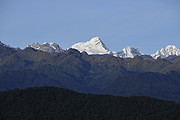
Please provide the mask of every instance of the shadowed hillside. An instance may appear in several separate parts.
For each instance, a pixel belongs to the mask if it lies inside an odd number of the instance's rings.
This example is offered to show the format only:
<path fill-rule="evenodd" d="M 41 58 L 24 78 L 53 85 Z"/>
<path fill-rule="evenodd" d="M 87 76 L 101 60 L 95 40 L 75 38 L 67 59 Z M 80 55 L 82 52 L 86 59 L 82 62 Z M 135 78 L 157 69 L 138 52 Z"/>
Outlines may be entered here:
<path fill-rule="evenodd" d="M 0 90 L 8 90 L 17 88 L 21 88 L 47 86 L 53 86 L 57 87 L 70 89 L 79 92 L 99 94 L 109 94 L 123 96 L 146 96 L 153 97 L 166 100 L 172 100 L 180 103 L 180 64 L 179 57 L 173 56 L 166 59 L 157 58 L 156 60 L 149 56 L 136 56 L 131 59 L 124 59 L 119 57 L 115 57 L 110 55 L 88 55 L 85 53 L 81 53 L 77 50 L 73 49 L 70 49 L 60 53 L 53 52 L 53 53 L 44 52 L 31 48 L 27 48 L 23 50 L 17 50 L 13 48 L 8 47 L 4 45 L 0 45 L 1 52 L 0 53 Z"/>
<path fill-rule="evenodd" d="M 118 119 L 125 120 L 176 120 L 180 119 L 180 105 L 172 102 L 168 102 L 156 99 L 145 97 L 119 97 L 107 95 L 95 95 L 78 93 L 65 89 L 50 87 L 45 87 L 43 88 L 30 88 L 22 90 L 15 90 L 3 92 L 0 92 L 0 119 L 5 120 L 65 120 L 120 120 Z"/>

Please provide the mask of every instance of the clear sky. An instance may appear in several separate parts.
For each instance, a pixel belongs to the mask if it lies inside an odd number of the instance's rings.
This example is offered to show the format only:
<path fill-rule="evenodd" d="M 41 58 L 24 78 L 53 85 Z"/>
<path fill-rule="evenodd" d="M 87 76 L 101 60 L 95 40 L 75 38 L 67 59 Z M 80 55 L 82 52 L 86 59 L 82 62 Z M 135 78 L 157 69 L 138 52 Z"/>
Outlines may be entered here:
<path fill-rule="evenodd" d="M 28 44 L 35 42 L 43 43 L 44 42 L 55 42 L 59 44 L 63 49 L 69 48 L 73 44 L 82 41 L 86 41 L 96 36 L 100 37 L 105 44 L 110 50 L 118 52 L 125 46 L 132 46 L 140 49 L 143 53 L 148 54 L 154 53 L 161 48 L 167 45 L 171 44 L 176 45 L 176 47 L 180 48 L 180 0 L 0 0 L 0 41 L 11 46 L 24 48 Z"/>

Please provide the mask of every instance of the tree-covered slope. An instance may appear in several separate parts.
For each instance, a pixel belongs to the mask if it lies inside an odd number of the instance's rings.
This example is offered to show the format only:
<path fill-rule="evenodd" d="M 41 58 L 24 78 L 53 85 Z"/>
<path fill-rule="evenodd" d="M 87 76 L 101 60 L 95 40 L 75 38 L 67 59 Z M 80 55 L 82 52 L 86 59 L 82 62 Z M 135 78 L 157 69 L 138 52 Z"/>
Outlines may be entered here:
<path fill-rule="evenodd" d="M 57 88 L 51 87 L 46 87 L 42 88 L 30 88 L 22 90 L 13 90 L 4 92 L 0 92 L 0 119 L 5 120 L 65 120 L 123 120 L 176 120 L 180 119 L 180 105 L 172 102 L 168 102 L 156 99 L 145 97 L 122 97 L 106 95 L 95 95 L 78 93 L 64 89 Z"/>

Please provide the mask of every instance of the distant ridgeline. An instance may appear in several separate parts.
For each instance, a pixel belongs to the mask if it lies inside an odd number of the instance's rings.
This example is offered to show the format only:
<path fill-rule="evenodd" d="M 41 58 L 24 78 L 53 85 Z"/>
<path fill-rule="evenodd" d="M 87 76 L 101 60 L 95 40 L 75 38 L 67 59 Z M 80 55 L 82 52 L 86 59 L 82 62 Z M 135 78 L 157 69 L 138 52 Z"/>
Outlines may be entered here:
<path fill-rule="evenodd" d="M 30 88 L 22 90 L 15 90 L 3 92 L 0 92 L 0 119 L 3 120 L 15 120 L 13 119 L 20 120 L 180 120 L 180 105 L 173 102 L 168 102 L 161 100 L 151 98 L 147 97 L 125 97 L 105 95 L 97 95 L 77 93 L 69 90 L 59 88 L 49 87 L 45 87 L 41 88 Z"/>
<path fill-rule="evenodd" d="M 148 96 L 165 100 L 170 100 L 180 102 L 180 61 L 179 50 L 174 46 L 168 46 L 155 54 L 151 55 L 144 55 L 138 50 L 131 47 L 127 47 L 122 50 L 125 52 L 120 52 L 116 53 L 108 50 L 99 38 L 94 38 L 89 41 L 85 43 L 78 43 L 74 45 L 70 49 L 66 50 L 62 50 L 57 44 L 53 43 L 45 43 L 41 45 L 37 43 L 29 46 L 23 50 L 10 47 L 0 42 L 0 90 L 3 91 L 19 88 L 35 87 L 42 86 L 53 86 L 57 87 L 70 89 L 79 92 L 101 94 L 108 94 L 122 96 Z"/>

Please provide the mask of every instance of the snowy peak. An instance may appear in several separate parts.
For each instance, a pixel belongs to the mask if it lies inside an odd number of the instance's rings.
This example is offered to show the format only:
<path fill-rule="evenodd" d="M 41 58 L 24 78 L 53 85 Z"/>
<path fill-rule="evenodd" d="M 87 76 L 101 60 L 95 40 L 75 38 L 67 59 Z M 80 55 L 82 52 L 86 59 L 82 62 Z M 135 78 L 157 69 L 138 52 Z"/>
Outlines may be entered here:
<path fill-rule="evenodd" d="M 0 41 L 0 46 L 8 46 L 6 45 Z"/>
<path fill-rule="evenodd" d="M 168 47 L 167 45 L 165 49 L 173 49 L 171 50 L 176 49 L 177 49 L 175 45 L 168 45 Z"/>
<path fill-rule="evenodd" d="M 93 45 L 99 45 L 103 47 L 108 50 L 108 49 L 99 37 L 95 37 L 93 38 L 89 41 L 88 42 Z"/>
<path fill-rule="evenodd" d="M 13 49 L 17 51 L 22 50 L 19 48 L 15 48 L 5 44 L 0 41 L 0 48 L 1 46 L 4 47 Z"/>
<path fill-rule="evenodd" d="M 138 56 L 145 55 L 137 48 L 136 48 L 128 46 L 124 48 L 119 52 L 110 51 L 99 37 L 95 37 L 86 42 L 80 42 L 75 44 L 70 47 L 71 48 L 75 49 L 82 53 L 85 52 L 90 55 L 109 55 L 117 57 L 126 58 L 134 58 L 134 56 Z M 39 50 L 51 53 L 54 52 L 64 52 L 64 51 L 58 44 L 54 43 L 48 43 L 46 42 L 42 44 L 40 44 L 37 42 L 27 46 L 27 47 L 31 47 L 37 50 Z M 176 46 L 172 45 L 169 45 L 165 47 L 158 51 L 154 54 L 150 55 L 151 56 L 155 59 L 159 58 L 157 57 L 165 58 L 172 55 L 180 56 L 180 49 L 177 49 Z M 0 42 L 0 45 L 3 46 L 4 46 L 4 44 Z"/>
<path fill-rule="evenodd" d="M 118 52 L 118 56 L 124 58 L 133 58 L 134 56 L 138 56 L 143 55 L 140 51 L 139 49 L 128 46 L 124 48 L 123 48 L 121 52 Z"/>
<path fill-rule="evenodd" d="M 102 42 L 100 38 L 99 37 L 95 37 L 91 39 L 90 42 L 93 43 L 97 43 Z"/>
<path fill-rule="evenodd" d="M 48 43 L 46 42 L 42 44 L 42 45 L 37 42 L 35 43 L 31 44 L 33 45 L 29 45 L 26 47 L 31 47 L 37 50 L 41 50 L 42 51 L 51 53 L 54 52 L 63 52 L 64 51 L 58 44 L 54 43 Z"/>
<path fill-rule="evenodd" d="M 12 48 L 11 46 L 5 44 L 0 41 L 0 46 L 2 46 Z"/>
<path fill-rule="evenodd" d="M 76 49 L 81 52 L 85 52 L 84 51 L 88 53 L 89 55 L 93 55 L 97 54 L 101 55 L 106 54 L 110 54 L 113 52 L 109 51 L 109 50 L 101 40 L 99 37 L 95 37 L 90 40 L 86 42 L 80 42 L 75 44 L 71 46 L 71 48 Z"/>
<path fill-rule="evenodd" d="M 121 52 L 117 53 L 113 51 L 110 51 L 101 40 L 99 37 L 95 37 L 90 40 L 86 42 L 83 42 L 77 43 L 71 46 L 71 48 L 79 50 L 80 52 L 84 52 L 84 51 L 88 53 L 90 55 L 96 54 L 100 55 L 107 54 L 112 55 L 117 57 L 128 58 L 133 58 L 133 57 L 138 55 L 142 55 L 142 53 L 138 50 L 140 49 L 136 49 L 132 47 L 125 47 Z"/>
<path fill-rule="evenodd" d="M 159 57 L 164 58 L 169 56 L 172 55 L 180 56 L 180 49 L 177 49 L 176 46 L 172 45 L 168 45 L 167 47 L 163 48 L 162 49 L 158 51 L 154 54 L 150 55 L 155 59 L 157 59 Z"/>

